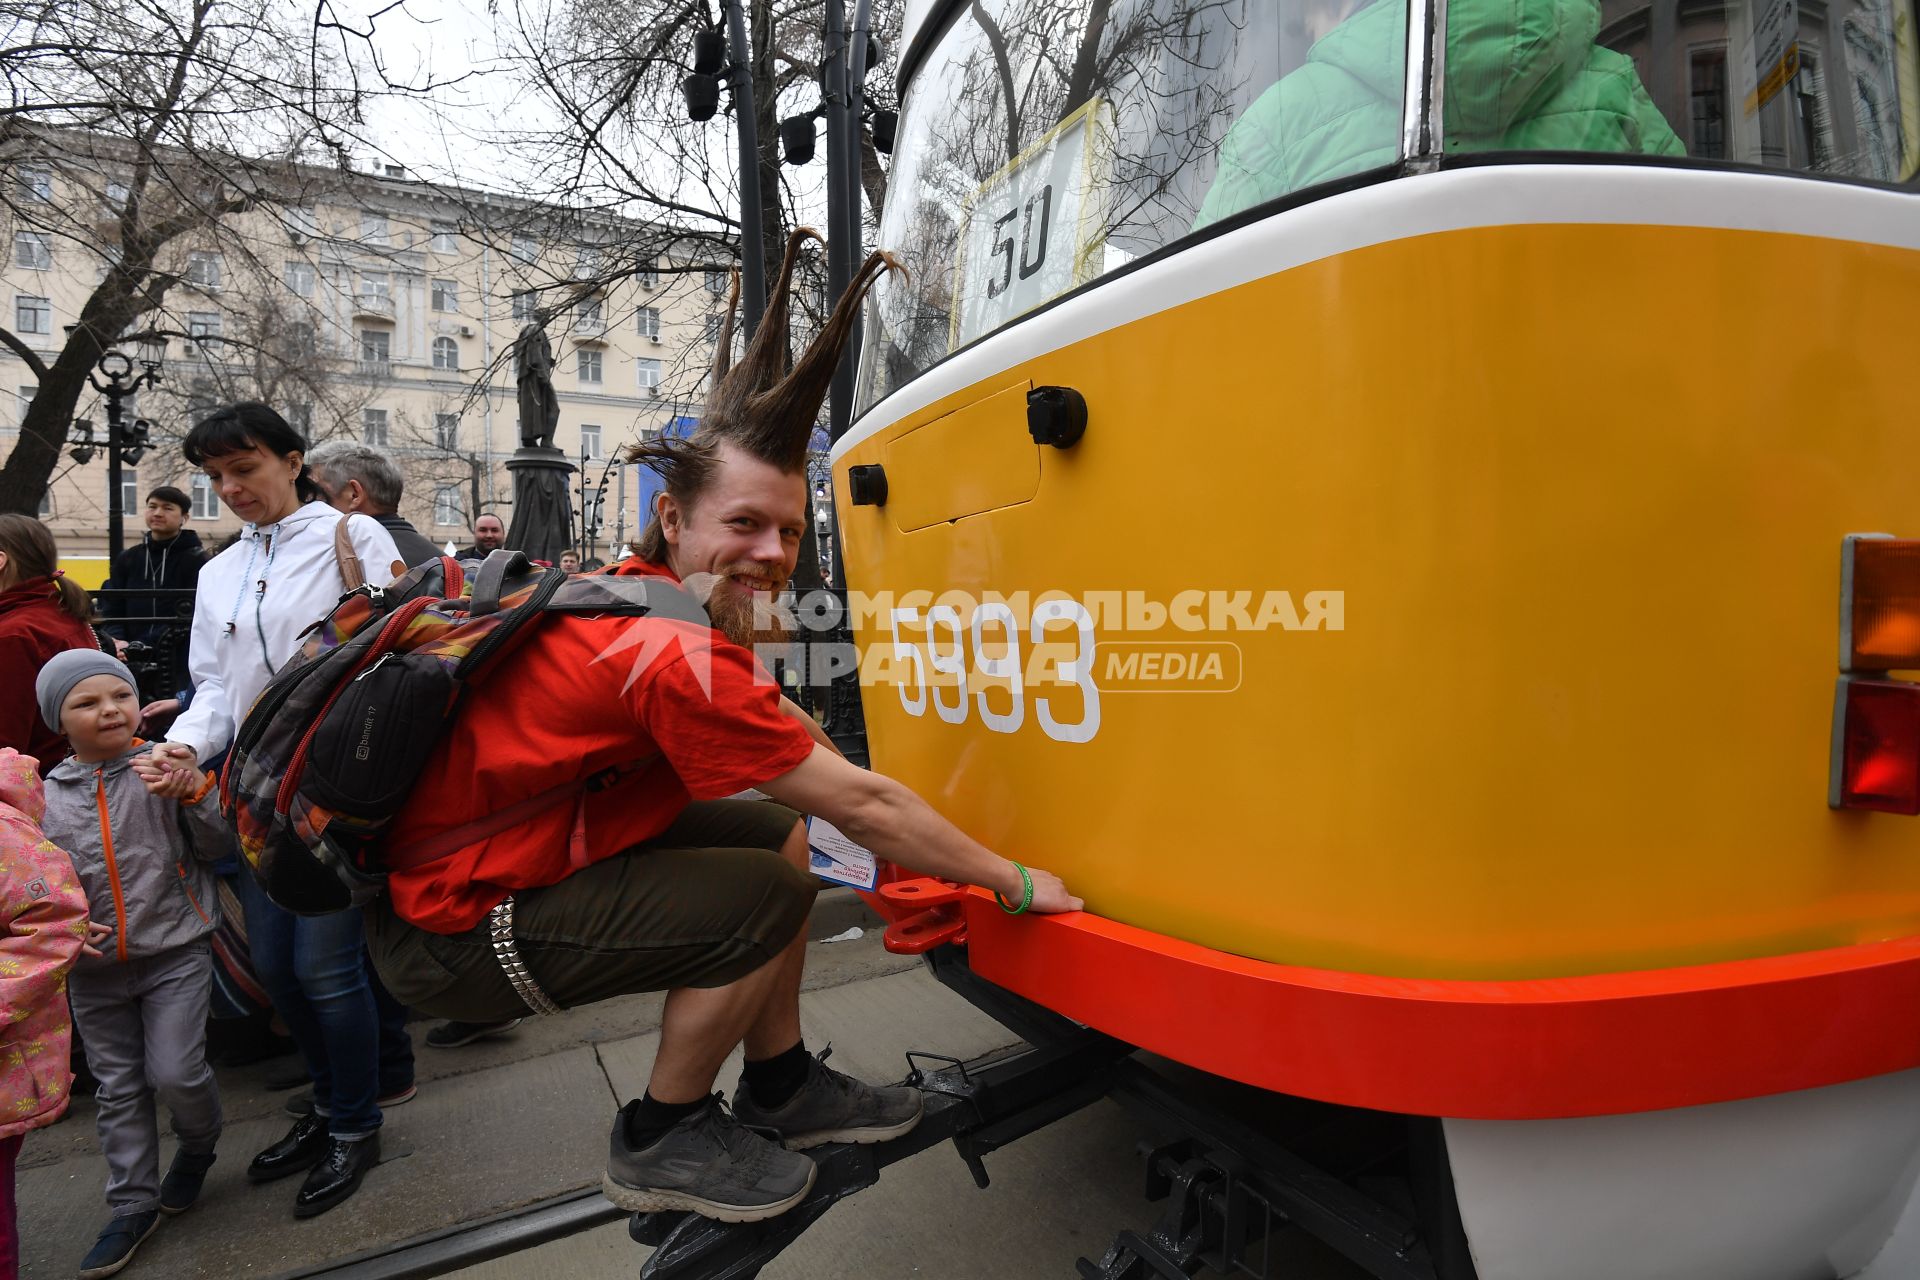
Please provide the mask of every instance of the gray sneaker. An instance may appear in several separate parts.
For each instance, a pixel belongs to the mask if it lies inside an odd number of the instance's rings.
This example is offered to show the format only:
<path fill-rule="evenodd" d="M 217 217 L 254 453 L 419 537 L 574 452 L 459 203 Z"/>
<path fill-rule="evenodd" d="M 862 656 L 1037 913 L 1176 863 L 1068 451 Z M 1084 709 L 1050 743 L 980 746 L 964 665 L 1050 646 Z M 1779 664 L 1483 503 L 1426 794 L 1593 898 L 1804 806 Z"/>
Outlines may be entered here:
<path fill-rule="evenodd" d="M 743 1127 L 717 1093 L 700 1110 L 680 1121 L 656 1142 L 637 1151 L 626 1144 L 626 1117 L 640 1102 L 631 1102 L 617 1115 L 611 1136 L 609 1166 L 603 1180 L 603 1192 L 617 1207 L 635 1212 L 686 1211 L 725 1222 L 750 1222 L 778 1216 L 800 1202 L 813 1185 L 816 1169 L 812 1159 L 782 1149 L 778 1144 Z"/>
<path fill-rule="evenodd" d="M 797 1151 L 835 1142 L 870 1144 L 890 1140 L 911 1131 L 922 1117 L 923 1105 L 919 1090 L 902 1086 L 872 1086 L 823 1065 L 831 1052 L 830 1046 L 809 1062 L 807 1081 L 782 1107 L 768 1109 L 755 1104 L 743 1080 L 736 1090 L 733 1103 L 734 1113 L 742 1124 L 778 1131 L 786 1148 Z"/>

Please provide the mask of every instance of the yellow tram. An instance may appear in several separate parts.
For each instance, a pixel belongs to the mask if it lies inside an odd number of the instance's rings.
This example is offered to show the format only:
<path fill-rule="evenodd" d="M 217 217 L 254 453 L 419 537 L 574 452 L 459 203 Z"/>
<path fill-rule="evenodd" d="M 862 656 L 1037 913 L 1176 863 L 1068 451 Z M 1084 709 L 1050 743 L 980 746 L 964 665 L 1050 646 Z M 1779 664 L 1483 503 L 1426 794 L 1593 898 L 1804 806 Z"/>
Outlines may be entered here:
<path fill-rule="evenodd" d="M 1059 871 L 1089 905 L 1084 917 L 1009 920 L 983 900 L 964 913 L 971 966 L 990 981 L 1129 1042 L 1264 1090 L 1443 1120 L 1459 1211 L 1480 1280 L 1911 1278 L 1920 1266 L 1920 710 L 1900 671 L 1920 666 L 1920 510 L 1912 320 L 1920 295 L 1920 47 L 1913 0 L 1413 0 L 925 0 L 907 5 L 899 139 L 880 239 L 909 269 L 877 288 L 863 345 L 860 415 L 833 455 L 873 758 L 990 846 Z"/>

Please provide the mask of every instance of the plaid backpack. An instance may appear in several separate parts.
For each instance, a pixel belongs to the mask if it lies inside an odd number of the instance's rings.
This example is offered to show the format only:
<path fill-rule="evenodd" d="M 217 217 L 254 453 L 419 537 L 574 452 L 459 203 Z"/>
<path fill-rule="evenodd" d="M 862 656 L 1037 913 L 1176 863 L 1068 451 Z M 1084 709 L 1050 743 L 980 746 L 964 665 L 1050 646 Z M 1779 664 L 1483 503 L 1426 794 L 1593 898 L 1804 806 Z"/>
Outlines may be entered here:
<path fill-rule="evenodd" d="M 484 562 L 468 594 L 460 565 L 445 556 L 416 567 L 384 588 L 357 587 L 308 632 L 301 651 L 271 679 L 242 721 L 221 780 L 221 808 L 236 827 L 244 857 L 272 900 L 294 913 L 316 916 L 364 904 L 382 892 L 388 869 L 381 834 L 402 807 L 468 689 L 477 686 L 554 613 L 670 618 L 707 627 L 706 612 L 677 585 L 664 578 L 568 574 L 560 569 L 539 570 L 521 553 L 501 550 Z M 514 822 L 608 782 L 631 765 L 556 788 L 514 808 Z M 511 825 L 490 814 L 463 825 L 433 844 L 453 848 Z"/>

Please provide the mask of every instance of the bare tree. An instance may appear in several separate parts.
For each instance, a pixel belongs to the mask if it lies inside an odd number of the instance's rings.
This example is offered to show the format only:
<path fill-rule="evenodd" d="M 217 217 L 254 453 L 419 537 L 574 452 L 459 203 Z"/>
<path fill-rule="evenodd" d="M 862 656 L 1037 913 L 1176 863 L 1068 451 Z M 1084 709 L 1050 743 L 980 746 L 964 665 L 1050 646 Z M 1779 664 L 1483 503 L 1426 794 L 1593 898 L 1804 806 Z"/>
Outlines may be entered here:
<path fill-rule="evenodd" d="M 0 510 L 32 512 L 45 491 L 90 370 L 111 343 L 140 330 L 182 328 L 168 312 L 169 295 L 194 273 L 196 252 L 218 251 L 243 259 L 253 252 L 242 229 L 253 211 L 305 203 L 344 169 L 355 126 L 370 94 L 398 91 L 356 58 L 370 49 L 371 28 L 354 31 L 335 21 L 324 1 L 308 23 L 293 23 L 282 10 L 226 0 L 0 0 L 0 22 L 9 28 L 0 66 L 12 93 L 0 110 L 0 163 L 13 178 L 0 191 L 19 265 L 37 257 L 98 272 L 72 325 L 50 359 L 14 330 L 0 326 L 0 341 L 25 363 L 39 384 L 0 475 Z"/>
<path fill-rule="evenodd" d="M 656 228 L 609 251 L 603 277 L 612 280 L 673 253 L 685 270 L 705 270 L 732 265 L 739 249 L 738 184 L 730 131 L 719 121 L 689 122 L 680 92 L 695 33 L 719 27 L 720 14 L 709 0 L 565 0 L 550 6 L 519 0 L 501 6 L 502 23 L 521 71 L 553 115 L 552 128 L 515 133 L 509 140 L 522 154 L 546 157 L 530 183 L 547 205 L 619 215 Z M 822 0 L 746 0 L 754 94 L 765 258 L 777 264 L 789 228 L 822 212 L 818 192 L 780 165 L 776 125 L 781 116 L 809 111 L 818 103 L 824 17 Z M 869 129 L 862 126 L 863 184 L 875 220 L 885 197 L 885 175 Z M 899 32 L 901 0 L 880 0 L 874 7 L 876 28 L 884 44 Z M 881 65 L 868 76 L 867 93 L 882 104 L 892 102 L 890 71 Z"/>

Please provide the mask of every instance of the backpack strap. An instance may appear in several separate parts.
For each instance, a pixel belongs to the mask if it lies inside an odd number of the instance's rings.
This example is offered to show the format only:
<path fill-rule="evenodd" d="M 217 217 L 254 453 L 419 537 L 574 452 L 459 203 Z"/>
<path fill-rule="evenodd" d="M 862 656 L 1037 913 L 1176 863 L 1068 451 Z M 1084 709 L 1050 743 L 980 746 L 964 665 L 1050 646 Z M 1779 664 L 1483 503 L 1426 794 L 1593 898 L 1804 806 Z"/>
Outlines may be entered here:
<path fill-rule="evenodd" d="M 347 591 L 351 592 L 366 584 L 366 579 L 363 566 L 352 544 L 349 526 L 351 515 L 343 515 L 336 523 L 334 537 L 334 555 L 340 576 Z"/>
<path fill-rule="evenodd" d="M 649 576 L 622 576 L 597 574 L 571 577 L 544 607 L 550 613 L 591 615 L 608 614 L 627 614 L 680 621 L 706 628 L 712 625 L 705 608 L 682 586 L 666 578 Z"/>
<path fill-rule="evenodd" d="M 390 871 L 407 871 L 435 862 L 471 844 L 491 838 L 565 802 L 577 798 L 575 819 L 569 838 L 569 861 L 576 869 L 585 865 L 584 807 L 587 794 L 606 789 L 645 768 L 659 757 L 657 753 L 642 759 L 603 769 L 585 778 L 557 784 L 497 812 L 458 825 L 431 838 L 386 851 L 384 861 Z"/>
<path fill-rule="evenodd" d="M 502 548 L 492 552 L 482 564 L 476 576 L 469 604 L 469 616 L 477 617 L 498 611 L 505 583 L 510 579 L 523 576 L 533 571 L 534 565 L 523 553 Z"/>

